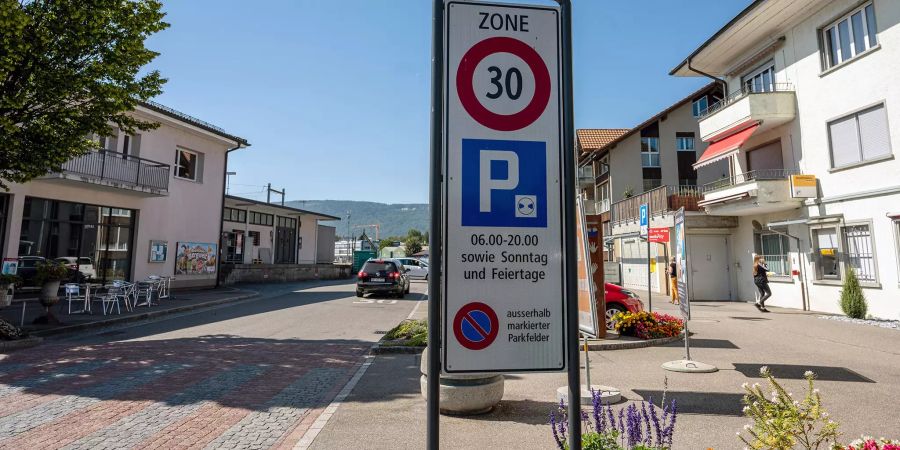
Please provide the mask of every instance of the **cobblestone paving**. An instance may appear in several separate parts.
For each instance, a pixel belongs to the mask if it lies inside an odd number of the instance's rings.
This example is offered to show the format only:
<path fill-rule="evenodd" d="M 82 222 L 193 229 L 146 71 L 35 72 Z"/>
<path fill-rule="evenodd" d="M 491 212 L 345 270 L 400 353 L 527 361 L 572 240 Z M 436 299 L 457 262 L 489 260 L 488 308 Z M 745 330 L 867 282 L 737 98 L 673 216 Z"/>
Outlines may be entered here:
<path fill-rule="evenodd" d="M 292 448 L 309 425 L 352 375 L 361 362 L 367 346 L 353 341 L 343 342 L 256 339 L 227 336 L 147 341 L 128 341 L 79 346 L 52 344 L 13 354 L 0 362 L 0 449 L 88 449 L 161 448 Z"/>

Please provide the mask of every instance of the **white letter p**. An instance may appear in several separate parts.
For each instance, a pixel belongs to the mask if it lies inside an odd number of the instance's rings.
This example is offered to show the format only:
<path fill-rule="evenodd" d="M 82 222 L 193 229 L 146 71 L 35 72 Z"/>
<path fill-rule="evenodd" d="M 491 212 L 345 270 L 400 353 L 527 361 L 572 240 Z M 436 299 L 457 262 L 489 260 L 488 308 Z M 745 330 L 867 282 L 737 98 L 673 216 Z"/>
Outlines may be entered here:
<path fill-rule="evenodd" d="M 479 170 L 480 178 L 479 182 L 480 192 L 480 212 L 491 212 L 491 194 L 493 190 L 511 190 L 517 187 L 519 183 L 519 162 L 517 154 L 511 151 L 491 150 L 481 150 Z M 506 179 L 491 179 L 491 161 L 506 161 L 508 170 Z"/>

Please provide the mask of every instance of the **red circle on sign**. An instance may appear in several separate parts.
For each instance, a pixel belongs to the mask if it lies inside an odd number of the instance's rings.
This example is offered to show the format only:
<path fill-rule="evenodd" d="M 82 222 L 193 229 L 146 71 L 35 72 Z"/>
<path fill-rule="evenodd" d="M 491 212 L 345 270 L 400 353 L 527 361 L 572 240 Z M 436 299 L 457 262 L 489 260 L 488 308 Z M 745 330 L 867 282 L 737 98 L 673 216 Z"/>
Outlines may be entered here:
<path fill-rule="evenodd" d="M 456 78 L 457 92 L 461 103 L 470 116 L 484 126 L 499 131 L 514 131 L 527 127 L 539 118 L 549 102 L 551 90 L 550 74 L 540 55 L 530 46 L 519 40 L 508 37 L 493 37 L 481 41 L 470 48 L 463 57 L 460 63 Z M 509 115 L 497 114 L 484 107 L 475 94 L 473 85 L 475 69 L 483 59 L 490 55 L 501 52 L 513 54 L 524 60 L 533 73 L 535 84 L 535 92 L 529 104 L 519 112 Z"/>
<path fill-rule="evenodd" d="M 470 350 L 481 350 L 492 344 L 498 334 L 499 324 L 496 314 L 488 305 L 478 302 L 472 302 L 463 306 L 456 314 L 453 323 L 453 328 L 454 334 L 458 342 L 464 347 Z M 473 334 L 481 339 L 472 339 Z M 468 331 L 464 331 L 464 326 L 468 327 Z"/>

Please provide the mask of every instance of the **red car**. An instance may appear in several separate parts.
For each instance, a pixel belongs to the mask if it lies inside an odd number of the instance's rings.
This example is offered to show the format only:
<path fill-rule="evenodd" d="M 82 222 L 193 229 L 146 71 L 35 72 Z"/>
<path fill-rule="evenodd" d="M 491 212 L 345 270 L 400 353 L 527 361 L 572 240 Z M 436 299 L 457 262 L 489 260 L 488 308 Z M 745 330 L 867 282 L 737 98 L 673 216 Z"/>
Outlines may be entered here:
<path fill-rule="evenodd" d="M 606 293 L 605 297 L 606 301 L 606 327 L 611 330 L 615 327 L 612 318 L 616 313 L 628 311 L 633 313 L 638 312 L 643 310 L 643 303 L 635 293 L 619 286 L 610 283 L 606 283 Z"/>

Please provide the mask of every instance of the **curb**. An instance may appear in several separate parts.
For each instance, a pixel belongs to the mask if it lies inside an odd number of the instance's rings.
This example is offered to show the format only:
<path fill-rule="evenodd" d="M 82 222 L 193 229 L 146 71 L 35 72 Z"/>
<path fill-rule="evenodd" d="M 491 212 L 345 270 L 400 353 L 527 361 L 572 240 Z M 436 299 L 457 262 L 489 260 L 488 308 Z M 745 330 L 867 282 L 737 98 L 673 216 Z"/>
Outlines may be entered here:
<path fill-rule="evenodd" d="M 588 341 L 588 349 L 592 351 L 604 351 L 621 350 L 643 348 L 663 345 L 682 340 L 683 338 L 683 333 L 676 336 L 656 339 L 632 341 L 621 341 L 617 339 L 612 341 Z"/>
<path fill-rule="evenodd" d="M 134 322 L 190 311 L 202 308 L 250 299 L 259 296 L 259 293 L 250 291 L 248 294 L 200 303 L 159 310 L 151 311 L 131 316 L 119 317 L 79 324 L 32 332 L 31 335 L 46 337 L 59 335 L 81 331 Z"/>
<path fill-rule="evenodd" d="M 415 347 L 392 345 L 384 345 L 380 342 L 370 349 L 369 354 L 373 355 L 396 354 L 419 354 L 423 352 L 426 347 Z"/>
<path fill-rule="evenodd" d="M 28 348 L 34 347 L 41 344 L 43 342 L 43 338 L 35 336 L 31 336 L 33 337 L 29 337 L 17 340 L 5 341 L 0 341 L 0 352 L 5 352 Z"/>

